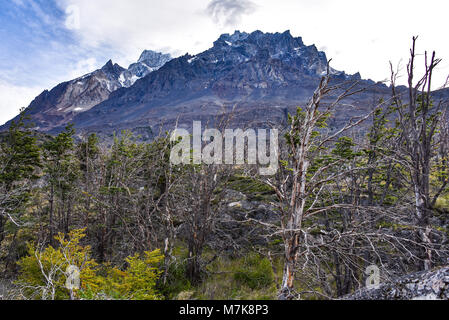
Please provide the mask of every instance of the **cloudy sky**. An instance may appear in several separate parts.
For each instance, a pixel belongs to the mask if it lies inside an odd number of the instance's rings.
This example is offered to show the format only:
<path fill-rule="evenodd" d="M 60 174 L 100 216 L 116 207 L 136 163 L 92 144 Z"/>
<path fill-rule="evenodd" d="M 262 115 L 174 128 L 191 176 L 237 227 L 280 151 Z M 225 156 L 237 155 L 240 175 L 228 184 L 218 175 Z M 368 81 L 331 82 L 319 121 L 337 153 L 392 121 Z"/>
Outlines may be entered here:
<path fill-rule="evenodd" d="M 419 35 L 418 51 L 436 50 L 438 56 L 444 59 L 439 68 L 438 84 L 442 84 L 449 73 L 449 44 L 445 36 L 449 5 L 447 0 L 429 0 L 425 2 L 412 0 L 382 0 L 370 1 L 348 0 L 136 0 L 0 0 L 0 124 L 15 116 L 19 108 L 27 106 L 35 96 L 45 89 L 50 89 L 60 82 L 72 79 L 102 66 L 109 58 L 125 67 L 136 60 L 144 49 L 159 50 L 177 56 L 187 53 L 194 54 L 209 48 L 221 33 L 232 33 L 236 30 L 250 32 L 257 30 L 268 32 L 282 32 L 289 29 L 294 36 L 302 36 L 306 45 L 314 44 L 333 59 L 332 67 L 350 73 L 360 72 L 363 77 L 378 81 L 386 79 L 389 74 L 389 61 L 405 66 L 408 56 L 408 50 L 412 35 Z"/>

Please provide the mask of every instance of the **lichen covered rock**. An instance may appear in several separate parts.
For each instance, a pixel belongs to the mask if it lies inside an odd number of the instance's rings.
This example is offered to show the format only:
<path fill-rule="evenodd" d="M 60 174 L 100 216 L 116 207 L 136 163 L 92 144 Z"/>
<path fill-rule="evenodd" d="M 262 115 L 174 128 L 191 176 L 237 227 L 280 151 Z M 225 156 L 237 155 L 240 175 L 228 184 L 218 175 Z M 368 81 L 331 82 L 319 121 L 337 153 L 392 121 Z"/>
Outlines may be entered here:
<path fill-rule="evenodd" d="M 385 283 L 383 283 L 375 287 L 361 289 L 351 295 L 345 296 L 343 300 L 449 300 L 449 266 L 447 266 L 433 271 L 416 273 Z"/>

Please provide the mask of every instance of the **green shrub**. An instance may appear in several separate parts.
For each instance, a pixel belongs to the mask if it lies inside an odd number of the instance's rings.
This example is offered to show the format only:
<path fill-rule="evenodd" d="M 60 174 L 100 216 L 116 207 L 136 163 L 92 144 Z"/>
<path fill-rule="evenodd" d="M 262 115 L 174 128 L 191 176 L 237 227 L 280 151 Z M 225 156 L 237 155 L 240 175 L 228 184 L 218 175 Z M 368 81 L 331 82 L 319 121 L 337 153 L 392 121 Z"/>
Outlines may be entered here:
<path fill-rule="evenodd" d="M 158 289 L 161 294 L 167 299 L 173 299 L 178 296 L 179 293 L 184 292 L 188 292 L 192 287 L 190 282 L 186 276 L 186 262 L 175 262 L 170 265 L 168 269 L 168 273 L 167 278 L 164 284 L 161 280 L 158 284 Z"/>
<path fill-rule="evenodd" d="M 274 274 L 270 262 L 267 258 L 263 258 L 256 254 L 254 254 L 245 258 L 244 264 L 238 269 L 234 275 L 234 279 L 241 285 L 245 285 L 252 289 L 257 289 L 266 288 L 272 285 L 274 281 Z"/>

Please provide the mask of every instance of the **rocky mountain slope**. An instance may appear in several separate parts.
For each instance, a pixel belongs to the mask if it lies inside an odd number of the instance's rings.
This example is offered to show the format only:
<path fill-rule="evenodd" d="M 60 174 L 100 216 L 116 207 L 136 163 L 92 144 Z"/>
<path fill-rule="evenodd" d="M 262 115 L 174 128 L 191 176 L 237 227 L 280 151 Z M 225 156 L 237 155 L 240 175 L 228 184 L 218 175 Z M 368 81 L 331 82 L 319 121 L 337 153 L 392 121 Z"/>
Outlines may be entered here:
<path fill-rule="evenodd" d="M 73 121 L 74 117 L 79 114 L 87 111 L 103 101 L 108 99 L 111 93 L 120 88 L 124 88 L 132 86 L 136 80 L 141 78 L 158 69 L 171 59 L 171 55 L 145 50 L 137 62 L 132 64 L 126 69 L 114 63 L 110 60 L 101 68 L 76 79 L 62 83 L 58 85 L 50 91 L 46 90 L 33 100 L 26 111 L 31 117 L 37 131 L 49 131 L 56 127 L 64 126 L 68 123 Z M 10 122 L 9 122 L 2 128 L 6 128 Z"/>
<path fill-rule="evenodd" d="M 188 54 L 171 60 L 170 56 L 148 51 L 144 52 L 137 63 L 132 65 L 126 70 L 110 61 L 101 69 L 83 77 L 59 85 L 50 91 L 45 91 L 31 103 L 27 110 L 36 124 L 36 129 L 52 133 L 58 132 L 69 122 L 73 122 L 78 131 L 103 133 L 108 137 L 124 128 L 146 134 L 149 139 L 152 132 L 158 132 L 161 126 L 167 129 L 177 126 L 189 128 L 194 120 L 213 122 L 217 114 L 233 112 L 233 125 L 240 127 L 263 127 L 270 123 L 278 124 L 286 121 L 286 114 L 309 99 L 327 68 L 327 56 L 313 45 L 305 45 L 300 37 L 293 37 L 289 31 L 282 33 L 264 33 L 260 31 L 249 33 L 236 31 L 233 35 L 223 34 L 215 41 L 210 49 L 193 56 Z M 333 119 L 332 126 L 338 126 L 352 117 L 363 114 L 380 98 L 392 94 L 387 86 L 368 80 L 362 80 L 359 74 L 349 75 L 344 72 L 331 69 L 333 81 L 343 83 L 359 82 L 359 87 L 365 87 L 365 91 L 348 101 L 352 106 L 342 106 Z"/>

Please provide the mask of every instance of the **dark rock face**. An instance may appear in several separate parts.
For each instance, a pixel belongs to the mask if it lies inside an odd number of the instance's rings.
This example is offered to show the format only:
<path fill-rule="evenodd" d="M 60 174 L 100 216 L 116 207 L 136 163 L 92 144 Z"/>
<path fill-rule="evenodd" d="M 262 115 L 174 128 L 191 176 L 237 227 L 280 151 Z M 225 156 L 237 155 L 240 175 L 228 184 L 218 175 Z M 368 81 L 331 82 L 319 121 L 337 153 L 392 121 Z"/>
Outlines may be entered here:
<path fill-rule="evenodd" d="M 449 300 L 449 267 L 444 267 L 437 270 L 429 272 L 422 272 L 406 276 L 390 282 L 381 284 L 375 288 L 367 289 L 369 288 L 362 289 L 353 294 L 342 298 L 345 300 Z"/>

